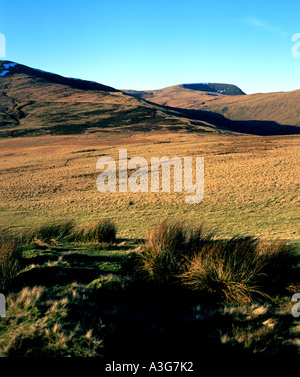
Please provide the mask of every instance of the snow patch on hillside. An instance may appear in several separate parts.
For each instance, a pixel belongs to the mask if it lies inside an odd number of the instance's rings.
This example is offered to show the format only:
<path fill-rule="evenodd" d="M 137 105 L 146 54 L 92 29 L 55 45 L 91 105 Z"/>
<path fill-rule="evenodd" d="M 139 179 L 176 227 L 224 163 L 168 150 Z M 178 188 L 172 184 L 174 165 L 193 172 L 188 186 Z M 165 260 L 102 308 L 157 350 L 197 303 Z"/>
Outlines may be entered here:
<path fill-rule="evenodd" d="M 14 67 L 18 64 L 16 63 L 5 63 L 4 65 L 3 63 L 3 67 L 6 69 L 4 70 L 1 72 L 0 71 L 0 76 L 4 76 L 11 71 L 9 69 Z"/>
<path fill-rule="evenodd" d="M 14 67 L 18 64 L 16 63 L 5 63 L 7 64 L 3 64 L 4 68 L 9 69 L 10 67 Z"/>

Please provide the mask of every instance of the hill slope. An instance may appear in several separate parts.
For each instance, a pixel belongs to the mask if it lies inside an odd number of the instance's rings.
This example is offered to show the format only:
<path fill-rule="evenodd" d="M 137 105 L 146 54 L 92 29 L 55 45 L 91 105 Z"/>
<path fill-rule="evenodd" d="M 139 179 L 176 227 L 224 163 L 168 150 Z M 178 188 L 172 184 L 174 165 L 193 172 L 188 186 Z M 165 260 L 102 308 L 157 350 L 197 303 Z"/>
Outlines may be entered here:
<path fill-rule="evenodd" d="M 35 69 L 19 64 L 7 61 L 0 61 L 0 137 L 33 136 L 44 134 L 75 134 L 102 131 L 146 131 L 167 129 L 172 130 L 184 130 L 200 132 L 229 132 L 224 125 L 222 130 L 219 126 L 199 121 L 197 116 L 180 113 L 182 111 L 169 110 L 143 100 L 134 98 L 119 90 L 98 83 L 64 77 Z"/>
<path fill-rule="evenodd" d="M 300 90 L 289 92 L 261 93 L 246 95 L 226 95 L 222 93 L 207 91 L 192 90 L 183 84 L 152 91 L 139 91 L 141 92 L 128 91 L 128 93 L 137 97 L 146 99 L 154 103 L 179 108 L 210 111 L 221 114 L 232 120 L 242 120 L 247 121 L 251 120 L 262 121 L 273 121 L 283 125 L 300 126 L 300 112 L 299 108 L 300 98 Z"/>
<path fill-rule="evenodd" d="M 128 132 L 132 134 L 136 132 L 165 131 L 232 134 L 233 133 L 247 133 L 259 135 L 265 135 L 292 134 L 297 133 L 300 129 L 293 127 L 286 127 L 274 122 L 233 121 L 216 112 L 185 106 L 191 97 L 179 96 L 178 87 L 173 87 L 173 94 L 177 99 L 172 106 L 161 106 L 160 101 L 154 98 L 154 103 L 152 94 L 142 92 L 132 95 L 105 85 L 93 82 L 65 77 L 31 68 L 20 64 L 7 61 L 0 61 L 0 137 L 36 136 L 46 134 L 54 135 L 91 133 L 100 132 Z M 233 97 L 215 93 L 203 92 L 181 88 L 186 93 L 197 93 L 208 98 L 212 96 Z M 160 91 L 160 97 L 165 92 L 165 97 L 170 98 L 171 92 L 167 87 L 164 91 Z M 179 104 L 176 109 L 174 106 L 180 98 Z"/>
<path fill-rule="evenodd" d="M 204 110 L 214 111 L 224 115 L 230 119 L 241 120 L 249 119 L 275 121 L 283 125 L 291 125 L 299 127 L 300 125 L 300 110 L 299 106 L 300 102 L 300 90 L 289 92 L 261 93 L 244 96 L 232 97 L 234 96 L 220 98 L 216 101 L 206 102 L 202 108 Z"/>
<path fill-rule="evenodd" d="M 181 86 L 184 88 L 197 91 L 208 92 L 218 93 L 226 95 L 245 95 L 245 94 L 241 89 L 234 85 L 230 84 L 210 83 L 199 83 L 195 84 L 182 84 Z"/>

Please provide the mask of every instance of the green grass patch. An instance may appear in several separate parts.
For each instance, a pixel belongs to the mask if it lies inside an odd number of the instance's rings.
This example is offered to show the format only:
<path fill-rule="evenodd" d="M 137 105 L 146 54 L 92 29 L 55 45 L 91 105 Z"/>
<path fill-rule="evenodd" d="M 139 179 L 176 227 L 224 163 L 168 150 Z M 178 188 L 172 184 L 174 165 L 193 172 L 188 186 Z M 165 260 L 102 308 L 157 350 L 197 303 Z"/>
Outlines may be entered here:
<path fill-rule="evenodd" d="M 165 221 L 149 232 L 149 239 L 137 241 L 116 238 L 113 243 L 69 241 L 68 235 L 59 242 L 49 237 L 48 242 L 35 240 L 19 246 L 21 268 L 11 281 L 7 296 L 7 312 L 5 318 L 0 318 L 0 355 L 7 357 L 95 357 L 133 359 L 150 357 L 154 360 L 162 356 L 179 358 L 199 359 L 199 349 L 202 357 L 232 355 L 272 355 L 297 354 L 298 348 L 299 327 L 291 314 L 291 296 L 300 287 L 291 285 L 296 269 L 291 269 L 294 245 L 263 241 L 252 237 L 218 238 L 201 226 L 192 226 L 178 221 Z"/>

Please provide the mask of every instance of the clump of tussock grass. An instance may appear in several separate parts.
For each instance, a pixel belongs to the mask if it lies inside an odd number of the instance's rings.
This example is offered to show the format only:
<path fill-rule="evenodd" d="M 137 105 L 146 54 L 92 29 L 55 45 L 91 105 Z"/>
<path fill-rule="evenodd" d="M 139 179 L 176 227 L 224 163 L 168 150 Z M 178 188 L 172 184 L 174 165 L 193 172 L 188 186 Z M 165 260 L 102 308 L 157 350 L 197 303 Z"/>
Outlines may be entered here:
<path fill-rule="evenodd" d="M 204 235 L 202 226 L 189 228 L 182 223 L 164 221 L 150 232 L 146 243 L 142 245 L 136 255 L 136 269 L 147 278 L 158 283 L 175 283 L 191 291 L 217 301 L 226 302 L 236 302 L 250 304 L 255 299 L 271 299 L 272 295 L 277 294 L 285 289 L 290 281 L 293 267 L 296 260 L 295 249 L 278 241 L 271 242 L 263 241 L 251 236 L 245 237 L 237 236 L 227 240 L 214 239 L 213 234 Z"/>
<path fill-rule="evenodd" d="M 71 236 L 71 240 L 77 242 L 81 242 L 88 243 L 92 242 L 101 243 L 112 243 L 116 241 L 117 229 L 115 222 L 109 219 L 104 219 L 98 221 L 95 223 L 75 230 Z"/>
<path fill-rule="evenodd" d="M 265 296 L 261 290 L 257 280 L 261 274 L 263 264 L 262 261 L 256 258 L 244 249 L 249 245 L 251 249 L 252 244 L 245 240 L 243 245 L 242 239 L 236 240 L 236 245 L 231 239 L 228 246 L 225 242 L 216 242 L 203 248 L 195 257 L 191 259 L 187 268 L 180 276 L 182 284 L 193 291 L 200 292 L 204 295 L 226 302 L 236 302 L 251 303 L 251 297 L 255 294 L 261 294 Z"/>
<path fill-rule="evenodd" d="M 31 231 L 27 234 L 25 233 L 22 237 L 23 242 L 33 243 L 37 243 L 39 245 L 45 243 L 55 243 L 64 241 L 68 240 L 74 229 L 75 225 L 73 221 L 68 220 L 66 221 L 48 222 L 35 229 Z"/>
<path fill-rule="evenodd" d="M 33 243 L 40 248 L 45 248 L 49 244 L 55 244 L 61 242 L 66 242 L 101 243 L 112 243 L 116 241 L 117 228 L 115 223 L 111 220 L 107 219 L 103 219 L 96 222 L 96 223 L 85 226 L 75 227 L 75 223 L 71 220 L 48 222 L 29 232 L 23 234 L 21 238 L 23 243 Z"/>
<path fill-rule="evenodd" d="M 19 241 L 15 238 L 8 234 L 1 231 L 0 238 L 0 287 L 2 292 L 5 292 L 9 287 L 12 281 L 19 271 L 21 267 L 21 256 L 22 258 L 21 252 L 19 249 Z"/>
<path fill-rule="evenodd" d="M 184 271 L 187 263 L 198 251 L 213 239 L 213 234 L 204 234 L 202 225 L 191 229 L 182 222 L 175 222 L 166 220 L 149 232 L 148 239 L 145 244 L 140 246 L 137 257 L 138 270 L 145 273 L 150 279 L 159 282 L 175 282 L 178 278 L 178 274 Z"/>

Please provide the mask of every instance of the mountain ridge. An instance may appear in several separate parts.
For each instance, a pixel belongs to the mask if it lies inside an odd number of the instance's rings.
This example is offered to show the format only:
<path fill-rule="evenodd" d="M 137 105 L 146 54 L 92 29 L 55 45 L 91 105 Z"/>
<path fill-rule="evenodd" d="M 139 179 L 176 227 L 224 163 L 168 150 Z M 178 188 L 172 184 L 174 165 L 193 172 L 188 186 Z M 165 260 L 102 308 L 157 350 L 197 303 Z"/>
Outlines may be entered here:
<path fill-rule="evenodd" d="M 35 76 L 39 78 L 60 84 L 70 86 L 76 89 L 87 90 L 98 90 L 112 92 L 121 92 L 118 89 L 91 81 L 68 77 L 63 76 L 53 73 L 41 70 L 36 68 L 32 68 L 25 65 L 6 60 L 2 60 L 0 63 L 0 77 L 1 75 L 1 69 L 8 72 L 4 76 L 8 76 L 15 73 L 23 73 Z M 5 66 L 10 65 L 9 69 Z"/>
<path fill-rule="evenodd" d="M 70 134 L 104 132 L 145 132 L 170 130 L 221 133 L 233 133 L 228 129 L 220 127 L 181 113 L 181 111 L 169 110 L 161 106 L 131 96 L 117 89 L 100 84 L 61 76 L 22 65 L 8 60 L 0 61 L 0 137 L 36 136 L 46 134 Z"/>
<path fill-rule="evenodd" d="M 198 91 L 207 92 L 218 93 L 226 95 L 247 95 L 240 88 L 232 84 L 220 83 L 211 83 L 205 82 L 207 83 L 197 83 L 181 84 L 182 87 L 188 89 Z"/>
<path fill-rule="evenodd" d="M 243 121 L 234 121 L 217 112 L 206 109 L 195 109 L 182 106 L 170 106 L 165 103 L 155 103 L 152 98 L 153 94 L 148 93 L 149 97 L 145 98 L 134 96 L 130 93 L 100 84 L 78 79 L 69 78 L 32 68 L 13 62 L 5 60 L 0 62 L 0 137 L 12 137 L 50 135 L 69 135 L 85 133 L 112 132 L 130 132 L 132 135 L 137 132 L 188 132 L 226 134 L 238 134 L 243 133 L 259 135 L 271 135 L 299 133 L 300 128 L 285 126 L 273 121 L 265 122 L 254 122 L 250 119 Z M 235 98 L 248 96 L 230 96 L 217 93 L 207 93 L 181 88 L 185 91 L 195 93 L 209 97 L 216 96 Z M 174 88 L 174 93 L 178 96 L 178 89 Z"/>

